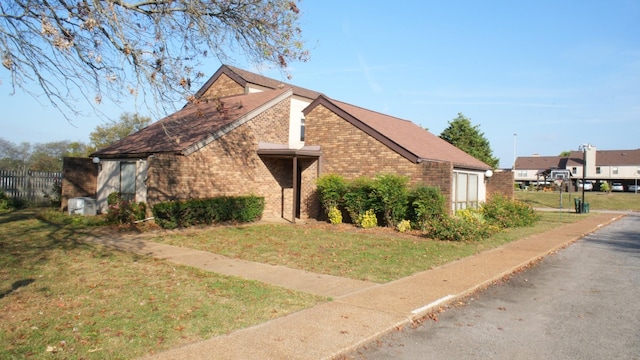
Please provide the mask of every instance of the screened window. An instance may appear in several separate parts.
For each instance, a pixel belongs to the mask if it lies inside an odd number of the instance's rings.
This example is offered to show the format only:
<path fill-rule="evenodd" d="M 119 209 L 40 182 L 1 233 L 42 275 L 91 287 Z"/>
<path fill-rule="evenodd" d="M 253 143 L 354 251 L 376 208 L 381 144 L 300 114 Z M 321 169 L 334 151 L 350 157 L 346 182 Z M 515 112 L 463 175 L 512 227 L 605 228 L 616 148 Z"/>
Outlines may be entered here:
<path fill-rule="evenodd" d="M 134 200 L 136 191 L 136 163 L 121 162 L 120 165 L 120 191 L 121 197 L 125 200 Z"/>

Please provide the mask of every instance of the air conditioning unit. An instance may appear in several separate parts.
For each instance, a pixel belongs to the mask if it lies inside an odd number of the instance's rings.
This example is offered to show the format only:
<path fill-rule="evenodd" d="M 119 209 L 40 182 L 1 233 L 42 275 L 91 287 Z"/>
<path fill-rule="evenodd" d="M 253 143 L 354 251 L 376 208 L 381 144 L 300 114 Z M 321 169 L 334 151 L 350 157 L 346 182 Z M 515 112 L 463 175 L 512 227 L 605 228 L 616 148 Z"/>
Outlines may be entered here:
<path fill-rule="evenodd" d="M 88 197 L 78 197 L 76 198 L 72 198 L 68 200 L 68 209 L 69 215 L 73 215 L 96 216 L 97 212 L 96 200 L 92 198 Z"/>

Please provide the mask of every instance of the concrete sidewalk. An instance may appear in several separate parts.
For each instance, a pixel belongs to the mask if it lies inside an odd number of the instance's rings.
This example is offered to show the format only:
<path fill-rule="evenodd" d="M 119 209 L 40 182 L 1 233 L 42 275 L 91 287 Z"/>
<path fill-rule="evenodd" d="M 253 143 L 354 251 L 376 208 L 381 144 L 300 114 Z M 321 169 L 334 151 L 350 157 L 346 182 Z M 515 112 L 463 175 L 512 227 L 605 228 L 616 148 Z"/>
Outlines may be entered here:
<path fill-rule="evenodd" d="M 282 267 L 237 260 L 201 251 L 153 243 L 137 239 L 111 241 L 99 238 L 92 241 L 125 250 L 211 271 L 238 276 L 316 294 L 334 297 L 333 301 L 251 327 L 151 356 L 145 359 L 331 359 L 352 350 L 386 333 L 423 317 L 443 305 L 470 294 L 575 241 L 587 234 L 621 217 L 620 214 L 600 213 L 576 223 L 566 225 L 549 232 L 528 237 L 492 250 L 385 284 L 379 284 L 305 272 Z"/>

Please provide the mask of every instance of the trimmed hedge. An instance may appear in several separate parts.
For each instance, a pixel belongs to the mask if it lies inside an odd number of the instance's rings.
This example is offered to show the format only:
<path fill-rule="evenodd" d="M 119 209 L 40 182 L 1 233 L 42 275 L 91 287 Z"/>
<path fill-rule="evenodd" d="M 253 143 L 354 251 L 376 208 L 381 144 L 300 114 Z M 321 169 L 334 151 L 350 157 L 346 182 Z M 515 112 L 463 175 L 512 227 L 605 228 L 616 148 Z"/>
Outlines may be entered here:
<path fill-rule="evenodd" d="M 209 225 L 214 223 L 229 222 L 234 222 L 243 223 L 256 221 L 261 218 L 265 205 L 265 201 L 263 197 L 250 195 L 248 196 L 239 196 L 235 197 L 227 196 L 203 199 L 193 199 L 181 201 L 174 201 L 162 202 L 155 205 L 152 210 L 156 223 L 163 228 L 169 229 L 199 225 Z"/>

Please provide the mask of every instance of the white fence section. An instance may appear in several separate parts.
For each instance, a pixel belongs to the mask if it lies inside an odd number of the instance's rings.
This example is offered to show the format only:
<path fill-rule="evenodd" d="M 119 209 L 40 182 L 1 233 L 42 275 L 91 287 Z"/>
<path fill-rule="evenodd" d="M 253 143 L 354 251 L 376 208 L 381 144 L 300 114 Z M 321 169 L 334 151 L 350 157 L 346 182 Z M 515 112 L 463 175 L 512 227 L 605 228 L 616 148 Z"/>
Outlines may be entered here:
<path fill-rule="evenodd" d="M 54 193 L 54 184 L 60 185 L 62 180 L 62 172 L 45 172 L 27 171 L 5 170 L 0 170 L 0 191 L 4 192 L 9 198 L 19 199 L 33 205 L 49 205 Z"/>

